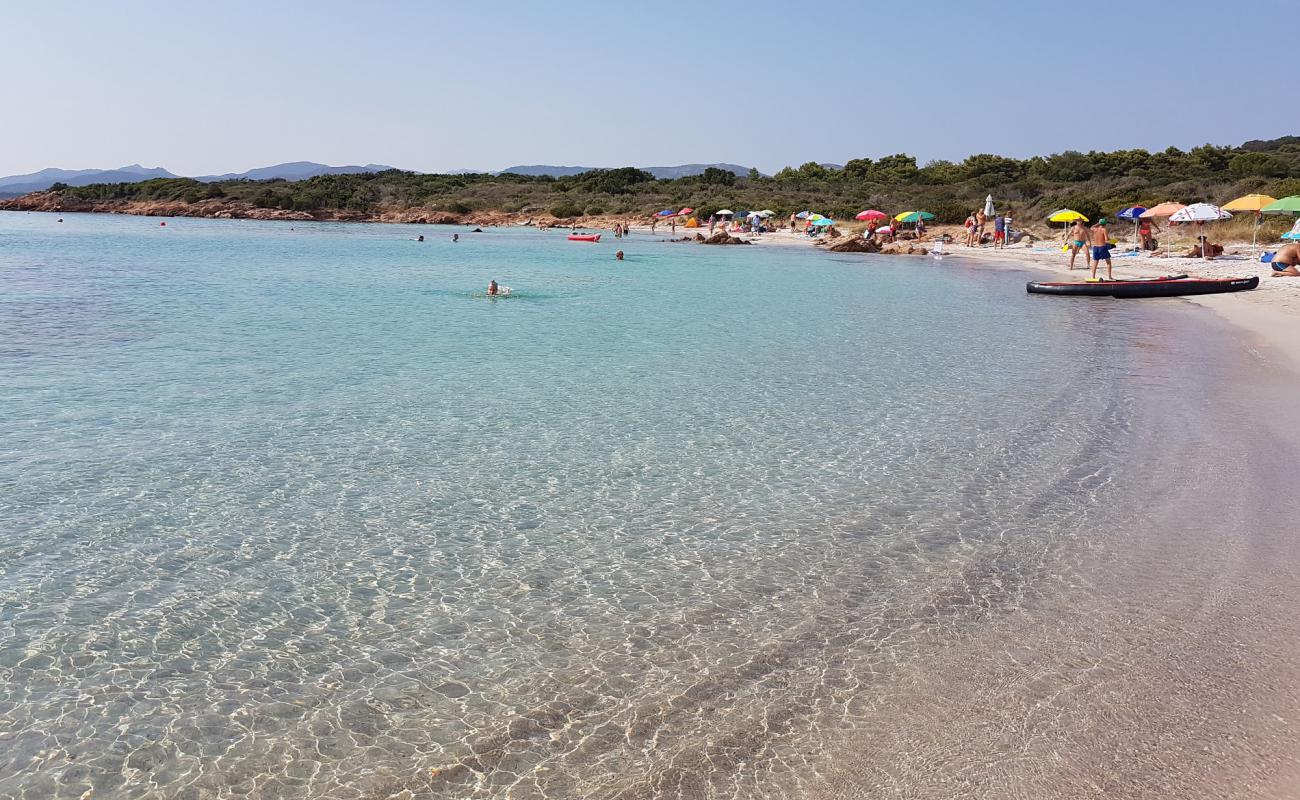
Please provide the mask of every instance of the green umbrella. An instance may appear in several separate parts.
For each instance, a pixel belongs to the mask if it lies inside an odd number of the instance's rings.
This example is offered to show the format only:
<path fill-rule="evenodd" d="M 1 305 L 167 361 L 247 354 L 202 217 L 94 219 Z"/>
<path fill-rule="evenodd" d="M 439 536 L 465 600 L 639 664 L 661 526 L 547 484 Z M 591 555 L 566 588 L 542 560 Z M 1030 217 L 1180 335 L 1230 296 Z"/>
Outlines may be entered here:
<path fill-rule="evenodd" d="M 931 220 L 935 219 L 935 215 L 931 213 L 923 211 L 915 211 L 905 215 L 900 218 L 896 217 L 896 221 L 907 223 L 914 223 L 920 220 Z"/>
<path fill-rule="evenodd" d="M 1283 213 L 1300 214 L 1300 194 L 1279 199 L 1265 206 L 1261 209 L 1261 213 L 1268 214 L 1279 214 Z"/>

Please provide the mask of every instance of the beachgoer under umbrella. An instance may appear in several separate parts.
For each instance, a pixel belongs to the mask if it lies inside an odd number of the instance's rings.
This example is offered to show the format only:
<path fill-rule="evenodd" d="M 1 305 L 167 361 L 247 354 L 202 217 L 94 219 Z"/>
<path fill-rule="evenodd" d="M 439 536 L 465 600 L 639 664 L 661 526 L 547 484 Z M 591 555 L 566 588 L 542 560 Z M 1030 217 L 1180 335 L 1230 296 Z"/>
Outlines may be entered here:
<path fill-rule="evenodd" d="M 1147 219 L 1140 219 L 1139 224 L 1138 231 L 1140 242 L 1140 248 L 1143 250 L 1153 250 L 1157 249 L 1157 243 L 1152 232 L 1159 232 L 1160 228 L 1149 218 Z"/>

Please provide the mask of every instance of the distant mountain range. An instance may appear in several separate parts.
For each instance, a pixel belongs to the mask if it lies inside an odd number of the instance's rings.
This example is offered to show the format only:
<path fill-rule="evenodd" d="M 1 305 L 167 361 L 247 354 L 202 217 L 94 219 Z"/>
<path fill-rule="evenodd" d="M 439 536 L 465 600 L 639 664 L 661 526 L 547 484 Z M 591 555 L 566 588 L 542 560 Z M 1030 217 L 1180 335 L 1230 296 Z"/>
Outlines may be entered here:
<path fill-rule="evenodd" d="M 69 170 L 49 168 L 28 174 L 0 177 L 0 197 L 16 197 L 30 192 L 46 190 L 56 183 L 78 186 L 103 183 L 126 183 L 158 178 L 182 177 L 160 167 L 146 168 L 136 163 L 111 170 L 97 169 Z M 208 182 L 244 179 L 253 180 L 282 179 L 288 181 L 303 180 L 321 175 L 377 172 L 395 168 L 379 164 L 332 166 L 306 161 L 299 161 L 252 169 L 245 172 L 195 176 L 195 181 Z M 671 179 L 701 174 L 707 168 L 712 167 L 730 171 L 740 176 L 747 175 L 750 168 L 734 164 L 715 163 L 648 167 L 641 168 L 660 179 Z M 541 165 L 519 165 L 499 171 L 518 175 L 563 177 L 597 169 L 593 167 Z M 461 174 L 475 172 L 471 170 L 453 170 L 447 174 Z"/>
<path fill-rule="evenodd" d="M 181 177 L 161 167 L 149 168 L 134 164 L 110 170 L 96 169 L 72 170 L 49 168 L 28 174 L 0 177 L 0 197 L 10 197 L 47 189 L 55 183 L 64 183 L 70 186 L 83 186 L 92 184 L 136 182 L 154 178 L 170 178 Z M 371 164 L 363 166 L 331 166 L 313 162 L 299 161 L 252 169 L 245 172 L 219 175 L 196 176 L 195 180 L 206 182 L 242 179 L 265 180 L 277 178 L 289 181 L 302 180 L 324 174 L 342 174 L 383 171 L 393 168 L 385 165 Z"/>
<path fill-rule="evenodd" d="M 710 164 L 689 164 L 673 166 L 639 167 L 659 179 L 670 179 L 698 175 L 710 167 L 730 171 L 739 176 L 746 176 L 749 172 L 749 167 L 725 163 L 714 163 Z M 577 166 L 534 165 L 522 165 L 509 167 L 499 172 L 535 176 L 548 175 L 554 177 L 564 177 L 601 168 Z"/>
<path fill-rule="evenodd" d="M 66 170 L 55 168 L 47 168 L 34 173 L 4 177 L 0 177 L 0 193 L 15 196 L 29 192 L 47 189 L 57 181 L 73 186 L 82 186 L 97 183 L 135 182 L 158 177 L 177 177 L 163 168 L 146 168 L 136 163 L 111 170 L 94 169 L 76 170 Z"/>

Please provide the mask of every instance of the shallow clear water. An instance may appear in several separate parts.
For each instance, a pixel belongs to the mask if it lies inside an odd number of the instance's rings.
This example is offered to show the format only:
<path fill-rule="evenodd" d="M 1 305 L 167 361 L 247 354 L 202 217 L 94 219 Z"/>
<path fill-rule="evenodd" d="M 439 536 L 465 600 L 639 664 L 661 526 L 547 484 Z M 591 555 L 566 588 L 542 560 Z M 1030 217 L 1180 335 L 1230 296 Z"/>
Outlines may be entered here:
<path fill-rule="evenodd" d="M 972 636 L 972 626 L 1023 614 L 1034 603 L 1095 580 L 1099 552 L 1186 485 L 1147 466 L 1180 463 L 1192 438 L 1221 441 L 1206 376 L 1230 359 L 1184 307 L 1027 297 L 1020 275 L 944 260 L 831 256 L 783 248 L 712 248 L 658 242 L 643 234 L 593 245 L 566 242 L 563 234 L 491 229 L 479 235 L 431 227 L 214 221 L 0 213 L 0 797 L 283 797 L 476 797 L 789 796 L 829 773 L 820 759 L 862 731 L 863 702 L 887 699 L 890 681 Z M 1209 446 L 1221 480 L 1244 475 L 1241 456 Z M 481 296 L 490 277 L 515 289 L 510 299 Z"/>

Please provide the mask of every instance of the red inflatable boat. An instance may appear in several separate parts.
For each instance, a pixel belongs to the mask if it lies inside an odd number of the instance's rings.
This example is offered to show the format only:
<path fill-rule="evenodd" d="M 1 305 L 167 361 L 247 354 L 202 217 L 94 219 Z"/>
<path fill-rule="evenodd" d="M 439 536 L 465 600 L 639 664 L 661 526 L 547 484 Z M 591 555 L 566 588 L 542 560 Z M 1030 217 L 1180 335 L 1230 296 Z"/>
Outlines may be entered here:
<path fill-rule="evenodd" d="M 570 234 L 567 238 L 571 241 L 597 242 L 600 240 L 601 234 Z"/>

